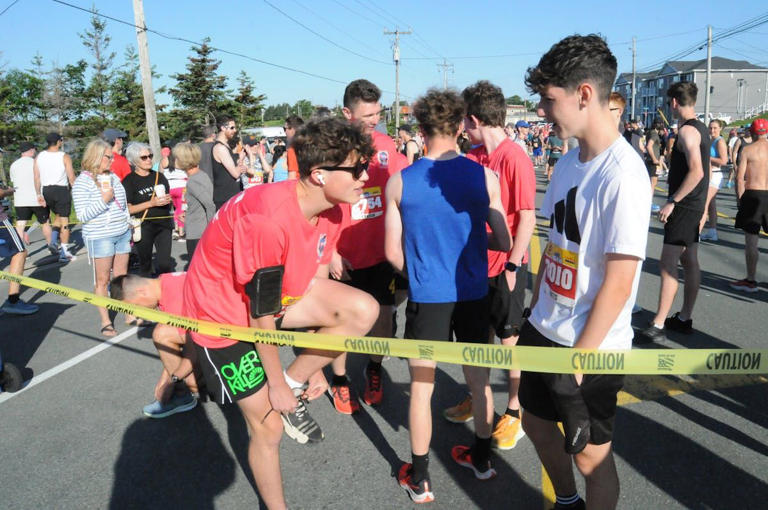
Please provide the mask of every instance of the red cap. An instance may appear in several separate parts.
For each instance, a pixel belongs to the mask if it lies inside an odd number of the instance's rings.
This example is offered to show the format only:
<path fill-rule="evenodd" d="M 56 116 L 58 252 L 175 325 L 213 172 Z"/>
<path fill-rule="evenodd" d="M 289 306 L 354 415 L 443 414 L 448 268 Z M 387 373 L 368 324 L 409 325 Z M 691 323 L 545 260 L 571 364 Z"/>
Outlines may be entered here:
<path fill-rule="evenodd" d="M 756 136 L 763 135 L 768 133 L 768 120 L 762 118 L 758 118 L 753 121 L 750 128 L 752 134 Z"/>

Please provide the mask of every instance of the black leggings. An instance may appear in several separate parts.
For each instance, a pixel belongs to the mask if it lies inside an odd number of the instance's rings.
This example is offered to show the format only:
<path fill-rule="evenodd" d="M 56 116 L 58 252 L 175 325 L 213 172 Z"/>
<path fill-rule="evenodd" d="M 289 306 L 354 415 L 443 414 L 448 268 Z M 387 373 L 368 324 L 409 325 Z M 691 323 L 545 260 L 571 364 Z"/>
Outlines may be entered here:
<path fill-rule="evenodd" d="M 156 274 L 168 273 L 172 271 L 171 249 L 172 239 L 172 224 L 158 221 L 160 220 L 151 220 L 142 222 L 141 231 L 141 242 L 134 244 L 140 260 L 140 275 L 146 277 L 152 277 L 152 249 L 155 248 L 157 261 Z"/>

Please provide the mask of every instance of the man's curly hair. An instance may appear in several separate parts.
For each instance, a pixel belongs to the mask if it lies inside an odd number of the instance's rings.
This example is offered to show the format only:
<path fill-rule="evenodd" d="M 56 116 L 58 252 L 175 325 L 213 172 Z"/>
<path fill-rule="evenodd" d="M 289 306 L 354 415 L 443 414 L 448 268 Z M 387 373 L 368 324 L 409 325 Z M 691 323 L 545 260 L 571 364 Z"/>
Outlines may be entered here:
<path fill-rule="evenodd" d="M 501 88 L 492 84 L 486 80 L 481 80 L 466 88 L 462 92 L 462 96 L 466 106 L 466 117 L 474 116 L 484 124 L 491 127 L 503 127 L 506 119 L 506 101 Z"/>
<path fill-rule="evenodd" d="M 613 84 L 616 77 L 617 63 L 616 59 L 601 36 L 594 34 L 584 36 L 576 34 L 565 38 L 554 45 L 540 60 L 536 67 L 528 68 L 525 79 L 526 86 L 531 93 L 540 93 L 548 86 L 554 86 L 573 91 L 580 83 L 589 82 L 595 86 L 600 103 L 604 104 L 608 102 Z"/>
<path fill-rule="evenodd" d="M 293 139 L 291 146 L 295 151 L 301 177 L 306 177 L 310 175 L 311 169 L 320 165 L 338 165 L 342 163 L 353 153 L 362 159 L 370 159 L 374 153 L 371 138 L 365 134 L 356 126 L 343 120 L 335 118 L 322 118 L 324 119 L 313 120 L 301 127 Z"/>
<path fill-rule="evenodd" d="M 420 129 L 428 136 L 455 135 L 465 115 L 465 105 L 460 95 L 454 90 L 440 90 L 432 87 L 426 94 L 418 99 L 413 106 L 413 113 L 418 121 Z"/>

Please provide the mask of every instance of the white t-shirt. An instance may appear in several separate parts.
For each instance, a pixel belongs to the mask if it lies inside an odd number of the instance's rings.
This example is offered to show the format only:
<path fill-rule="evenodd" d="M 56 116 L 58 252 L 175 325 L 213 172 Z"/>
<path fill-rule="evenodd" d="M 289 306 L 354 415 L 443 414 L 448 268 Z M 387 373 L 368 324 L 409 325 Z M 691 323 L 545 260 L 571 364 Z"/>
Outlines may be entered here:
<path fill-rule="evenodd" d="M 579 339 L 593 305 L 594 300 L 605 278 L 605 255 L 610 253 L 629 255 L 645 259 L 651 201 L 650 181 L 642 159 L 623 137 L 619 136 L 613 144 L 589 162 L 580 163 L 578 147 L 560 158 L 540 209 L 543 215 L 552 218 L 547 246 L 542 256 L 540 271 L 544 271 L 540 286 L 538 300 L 530 318 L 531 324 L 551 341 L 570 347 Z M 637 292 L 642 266 L 638 264 L 630 296 L 599 348 L 622 350 L 631 348 L 633 333 L 631 325 L 631 313 Z"/>
<path fill-rule="evenodd" d="M 185 188 L 187 183 L 188 177 L 186 172 L 180 169 L 175 169 L 171 170 L 165 170 L 163 173 L 169 183 L 169 189 Z"/>
<path fill-rule="evenodd" d="M 37 194 L 34 185 L 34 176 L 33 172 L 34 158 L 30 157 L 22 157 L 13 162 L 10 168 L 10 178 L 16 190 L 13 196 L 15 207 L 38 207 Z"/>
<path fill-rule="evenodd" d="M 59 186 L 68 186 L 69 184 L 64 161 L 65 152 L 59 151 L 51 152 L 47 151 L 43 151 L 38 154 L 36 159 L 40 177 L 40 181 L 41 187 L 54 185 Z"/>

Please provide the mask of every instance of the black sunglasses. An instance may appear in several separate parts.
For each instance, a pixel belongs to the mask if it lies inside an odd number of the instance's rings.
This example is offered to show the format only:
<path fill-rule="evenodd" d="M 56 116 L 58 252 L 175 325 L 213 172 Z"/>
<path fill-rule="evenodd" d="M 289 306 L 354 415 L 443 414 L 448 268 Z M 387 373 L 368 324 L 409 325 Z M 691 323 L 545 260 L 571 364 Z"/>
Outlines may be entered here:
<path fill-rule="evenodd" d="M 330 166 L 318 167 L 318 169 L 330 171 L 345 171 L 351 173 L 356 180 L 360 178 L 363 172 L 367 171 L 369 165 L 368 161 L 358 161 L 355 166 Z"/>
<path fill-rule="evenodd" d="M 138 156 L 142 160 L 150 160 L 153 158 L 153 154 L 151 152 L 150 154 Z"/>

